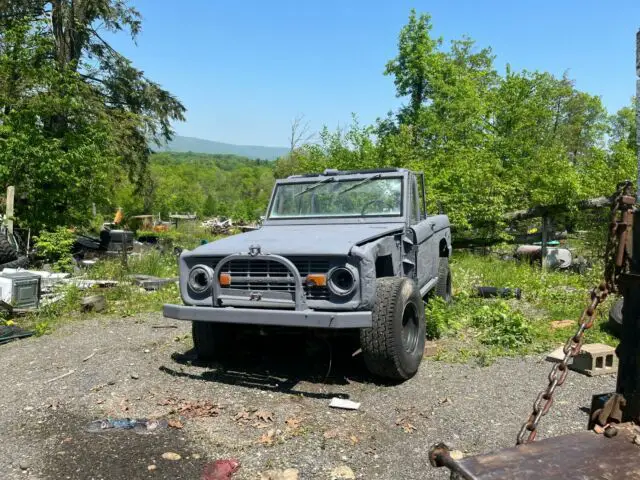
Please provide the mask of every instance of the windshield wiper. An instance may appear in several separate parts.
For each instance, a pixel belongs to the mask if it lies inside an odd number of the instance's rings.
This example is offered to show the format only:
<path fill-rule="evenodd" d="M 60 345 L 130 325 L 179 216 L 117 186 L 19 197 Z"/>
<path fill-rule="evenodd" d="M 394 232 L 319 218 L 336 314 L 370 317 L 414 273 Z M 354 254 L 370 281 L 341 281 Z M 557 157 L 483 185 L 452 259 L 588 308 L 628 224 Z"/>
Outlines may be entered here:
<path fill-rule="evenodd" d="M 302 191 L 294 195 L 294 199 L 295 198 L 316 188 L 325 183 L 327 183 L 335 180 L 335 177 L 328 177 L 308 187 Z"/>
<path fill-rule="evenodd" d="M 346 192 L 354 189 L 374 179 L 381 177 L 381 173 L 379 173 L 370 176 L 355 184 L 340 191 L 335 194 L 338 196 Z"/>

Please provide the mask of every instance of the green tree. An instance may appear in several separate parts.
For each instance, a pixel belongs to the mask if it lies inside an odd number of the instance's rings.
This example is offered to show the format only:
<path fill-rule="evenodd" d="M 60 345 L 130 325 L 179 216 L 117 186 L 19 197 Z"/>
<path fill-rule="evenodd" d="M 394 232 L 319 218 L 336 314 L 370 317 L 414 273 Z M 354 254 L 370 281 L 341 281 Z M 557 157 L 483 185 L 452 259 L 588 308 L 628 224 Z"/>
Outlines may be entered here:
<path fill-rule="evenodd" d="M 0 166 L 0 184 L 15 184 L 21 198 L 18 213 L 19 219 L 37 229 L 61 224 L 82 223 L 88 220 L 91 203 L 106 204 L 112 188 L 126 174 L 134 185 L 143 185 L 148 175 L 149 142 L 162 142 L 172 136 L 171 120 L 183 120 L 184 106 L 168 92 L 147 78 L 103 39 L 103 32 L 127 31 L 135 39 L 141 28 L 139 13 L 122 0 L 13 0 L 0 22 Z"/>

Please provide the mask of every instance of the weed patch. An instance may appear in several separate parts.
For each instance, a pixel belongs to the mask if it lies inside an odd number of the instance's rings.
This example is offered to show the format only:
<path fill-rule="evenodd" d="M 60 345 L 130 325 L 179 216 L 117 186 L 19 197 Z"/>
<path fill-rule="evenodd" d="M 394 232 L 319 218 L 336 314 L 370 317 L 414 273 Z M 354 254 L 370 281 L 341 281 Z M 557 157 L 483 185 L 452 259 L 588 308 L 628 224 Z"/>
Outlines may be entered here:
<path fill-rule="evenodd" d="M 427 306 L 427 333 L 430 338 L 438 339 L 441 347 L 437 359 L 465 362 L 473 358 L 484 365 L 492 362 L 496 357 L 521 355 L 541 352 L 563 343 L 575 329 L 580 315 L 587 304 L 590 290 L 601 278 L 602 270 L 596 266 L 585 274 L 553 271 L 542 271 L 539 267 L 502 260 L 496 257 L 467 254 L 457 254 L 452 257 L 452 273 L 454 285 L 454 301 L 448 305 L 439 298 L 431 298 Z M 600 307 L 597 324 L 585 334 L 587 341 L 617 345 L 617 340 L 607 332 L 606 322 L 609 308 L 614 299 L 610 299 Z M 522 299 L 491 299 L 475 297 L 474 293 L 477 286 L 489 286 L 517 288 L 522 289 Z M 557 329 L 552 328 L 551 321 L 574 319 L 576 325 Z"/>

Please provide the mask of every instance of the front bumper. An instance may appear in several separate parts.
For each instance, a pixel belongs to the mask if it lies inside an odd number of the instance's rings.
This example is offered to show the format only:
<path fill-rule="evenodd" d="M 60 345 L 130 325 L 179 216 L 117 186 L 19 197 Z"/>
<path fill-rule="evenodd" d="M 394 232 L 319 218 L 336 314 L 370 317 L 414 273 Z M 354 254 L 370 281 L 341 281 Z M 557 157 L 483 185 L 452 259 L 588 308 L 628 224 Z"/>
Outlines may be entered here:
<path fill-rule="evenodd" d="M 201 307 L 170 304 L 165 304 L 163 308 L 164 317 L 180 320 L 236 324 L 278 326 L 335 329 L 360 328 L 372 328 L 372 315 L 370 311 L 337 312 L 317 311 L 308 309 L 300 310 L 264 309 L 224 307 Z"/>

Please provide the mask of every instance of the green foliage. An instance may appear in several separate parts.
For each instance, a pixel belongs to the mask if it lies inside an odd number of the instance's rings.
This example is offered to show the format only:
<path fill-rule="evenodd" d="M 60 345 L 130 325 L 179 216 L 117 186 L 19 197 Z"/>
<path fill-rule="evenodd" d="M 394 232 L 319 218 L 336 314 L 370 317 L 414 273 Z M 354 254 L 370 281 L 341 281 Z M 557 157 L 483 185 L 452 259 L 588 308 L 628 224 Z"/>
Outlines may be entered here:
<path fill-rule="evenodd" d="M 41 8 L 27 8 L 24 2 L 11 2 L 14 13 L 0 18 L 0 185 L 15 185 L 18 196 L 17 210 L 19 223 L 37 230 L 70 224 L 81 225 L 89 222 L 92 203 L 102 205 L 114 187 L 126 178 L 139 187 L 147 176 L 149 143 L 171 139 L 171 120 L 183 120 L 184 107 L 169 93 L 147 78 L 103 39 L 95 30 L 96 24 L 111 34 L 127 30 L 134 39 L 141 27 L 138 12 L 121 0 L 86 0 L 78 3 L 68 0 L 41 1 Z"/>
<path fill-rule="evenodd" d="M 506 349 L 516 349 L 527 344 L 533 340 L 533 328 L 521 313 L 512 309 L 506 302 L 498 301 L 491 305 L 484 305 L 477 310 L 471 317 L 471 325 L 482 332 L 479 337 L 480 342 L 486 345 L 497 346 Z"/>
<path fill-rule="evenodd" d="M 34 238 L 34 242 L 39 256 L 48 262 L 53 263 L 54 270 L 62 272 L 69 272 L 73 271 L 74 262 L 71 254 L 76 236 L 73 231 L 64 227 L 58 227 L 53 231 L 44 231 Z"/>
<path fill-rule="evenodd" d="M 563 343 L 576 328 L 551 329 L 551 321 L 571 319 L 577 321 L 588 302 L 589 292 L 601 276 L 601 269 L 597 267 L 583 275 L 568 272 L 544 271 L 535 266 L 500 260 L 493 256 L 483 256 L 460 253 L 452 257 L 452 275 L 454 279 L 454 300 L 448 305 L 438 298 L 431 298 L 427 305 L 427 331 L 430 338 L 438 340 L 440 347 L 439 358 L 449 361 L 467 361 L 474 357 L 483 365 L 489 363 L 498 356 L 509 356 L 541 352 Z M 586 333 L 586 338 L 591 342 L 615 345 L 618 341 L 607 332 L 606 322 L 608 310 L 613 299 L 609 299 L 600 309 L 595 327 Z M 488 299 L 475 297 L 474 292 L 477 286 L 486 285 L 522 289 L 522 299 Z"/>
<path fill-rule="evenodd" d="M 270 195 L 274 180 L 272 162 L 244 158 L 231 155 L 217 155 L 186 153 L 156 153 L 151 156 L 150 174 L 144 194 L 135 194 L 136 186 L 124 179 L 115 190 L 114 201 L 109 202 L 108 208 L 112 211 L 121 206 L 127 215 L 146 214 L 159 214 L 166 219 L 170 213 L 195 213 L 201 216 L 215 216 L 230 217 L 235 220 L 254 221 L 264 214 Z"/>
<path fill-rule="evenodd" d="M 276 163 L 276 175 L 322 170 L 326 168 L 352 169 L 394 166 L 426 172 L 428 210 L 432 212 L 441 204 L 453 223 L 458 238 L 470 232 L 476 237 L 485 233 L 492 238 L 504 236 L 503 213 L 537 205 L 564 204 L 569 207 L 582 198 L 611 194 L 620 180 L 636 177 L 634 108 L 624 108 L 610 118 L 599 97 L 579 91 L 566 75 L 560 78 L 545 72 L 514 71 L 508 64 L 504 76 L 494 68 L 494 57 L 490 48 L 478 48 L 469 37 L 447 42 L 432 36 L 431 16 L 412 11 L 407 24 L 399 32 L 397 55 L 387 63 L 384 73 L 393 79 L 398 97 L 405 98 L 407 103 L 372 126 L 361 126 L 354 115 L 352 126 L 333 132 L 323 129 L 318 144 L 304 147 Z"/>

